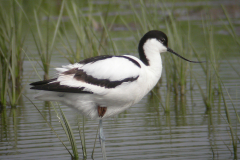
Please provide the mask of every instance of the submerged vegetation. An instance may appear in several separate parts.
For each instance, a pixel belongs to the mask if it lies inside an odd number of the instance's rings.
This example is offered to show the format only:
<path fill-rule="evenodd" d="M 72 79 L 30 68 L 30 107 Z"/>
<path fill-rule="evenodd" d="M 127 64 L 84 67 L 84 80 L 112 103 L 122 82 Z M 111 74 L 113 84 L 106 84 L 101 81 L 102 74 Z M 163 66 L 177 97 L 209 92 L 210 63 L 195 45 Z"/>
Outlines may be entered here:
<path fill-rule="evenodd" d="M 29 1 L 12 0 L 0 5 L 0 105 L 2 134 L 9 134 L 6 128 L 8 121 L 6 107 L 14 108 L 24 106 L 20 102 L 22 94 L 28 92 L 24 87 L 31 79 L 27 78 L 31 73 L 24 77 L 25 70 L 23 66 L 25 62 L 31 62 L 34 74 L 43 75 L 43 79 L 51 78 L 50 70 L 55 66 L 50 62 L 54 62 L 52 57 L 64 59 L 71 63 L 76 63 L 85 58 L 107 54 L 115 55 L 136 53 L 139 39 L 146 32 L 153 29 L 162 30 L 169 36 L 169 47 L 189 59 L 207 62 L 196 65 L 184 62 L 173 54 L 163 54 L 163 75 L 160 81 L 149 96 L 150 104 L 155 107 L 154 111 L 159 117 L 162 110 L 170 118 L 172 111 L 177 117 L 180 113 L 184 118 L 187 114 L 187 106 L 195 106 L 193 94 L 197 94 L 203 105 L 198 107 L 205 107 L 205 115 L 209 117 L 209 137 L 214 127 L 211 117 L 216 111 L 219 116 L 228 125 L 227 130 L 230 136 L 231 144 L 225 144 L 236 160 L 238 156 L 239 137 L 238 128 L 240 121 L 239 110 L 235 103 L 239 100 L 239 95 L 230 93 L 221 74 L 220 69 L 223 61 L 227 61 L 229 66 L 240 79 L 240 73 L 237 67 L 232 64 L 228 57 L 235 59 L 239 65 L 239 52 L 240 42 L 235 24 L 228 13 L 230 9 L 219 5 L 217 9 L 222 16 L 216 17 L 206 6 L 187 8 L 185 13 L 180 12 L 182 8 L 162 2 L 157 0 L 153 1 L 126 1 L 122 4 L 110 1 L 101 5 L 93 1 L 87 1 L 81 2 L 76 0 L 48 1 L 43 0 L 36 3 Z M 68 140 L 62 141 L 60 137 L 44 114 L 39 111 L 51 130 L 55 133 L 72 158 L 78 159 L 79 155 L 77 139 L 81 141 L 83 159 L 87 157 L 84 128 L 85 120 L 78 120 L 77 125 L 80 138 L 76 136 L 62 109 L 51 103 L 49 108 L 53 110 Z M 189 20 L 189 13 L 197 12 L 202 10 L 206 12 L 198 12 L 198 20 Z M 131 14 L 125 14 L 121 12 L 122 7 L 129 8 Z M 218 152 L 218 148 L 211 144 L 213 155 Z M 223 25 L 213 25 L 216 20 L 221 21 Z M 119 40 L 119 37 L 130 37 L 130 40 Z M 227 35 L 215 34 L 222 31 L 227 31 Z M 181 20 L 182 13 L 188 20 Z M 72 151 L 68 150 L 68 145 L 72 147 Z M 179 8 L 179 13 L 173 11 Z M 235 86 L 240 88 L 239 83 Z M 191 97 L 190 101 L 187 96 Z"/>

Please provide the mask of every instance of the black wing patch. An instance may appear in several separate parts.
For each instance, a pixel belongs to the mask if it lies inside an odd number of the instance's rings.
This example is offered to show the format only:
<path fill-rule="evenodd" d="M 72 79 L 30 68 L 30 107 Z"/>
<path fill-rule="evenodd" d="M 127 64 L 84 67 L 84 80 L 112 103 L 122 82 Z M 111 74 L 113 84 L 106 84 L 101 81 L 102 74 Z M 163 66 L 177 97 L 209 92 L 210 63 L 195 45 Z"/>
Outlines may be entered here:
<path fill-rule="evenodd" d="M 92 94 L 92 92 L 86 91 L 84 91 L 84 87 L 76 88 L 78 87 L 71 87 L 64 85 L 60 85 L 60 82 L 53 82 L 58 78 L 55 78 L 53 79 L 35 82 L 30 84 L 34 86 L 29 89 L 41 90 L 50 91 L 62 92 L 77 93 L 85 93 Z"/>
<path fill-rule="evenodd" d="M 125 82 L 132 82 L 138 79 L 139 76 L 135 77 L 131 77 L 127 78 L 117 81 L 111 81 L 108 79 L 99 79 L 92 77 L 94 76 L 88 75 L 87 74 L 87 73 L 80 69 L 81 70 L 77 70 L 75 75 L 74 76 L 75 79 L 79 81 L 85 82 L 90 84 L 99 86 L 107 88 L 114 88 L 120 85 Z"/>
<path fill-rule="evenodd" d="M 102 87 L 108 88 L 108 89 L 117 87 L 118 86 L 125 82 L 132 82 L 138 79 L 139 76 L 135 77 L 131 77 L 116 81 L 111 81 L 108 79 L 97 79 L 90 75 L 88 75 L 82 70 L 78 70 L 77 68 L 73 68 L 75 69 L 72 69 L 62 73 L 63 74 L 67 75 L 70 74 L 75 74 L 74 77 L 76 80 L 84 82 L 90 84 Z M 65 85 L 60 85 L 60 82 L 56 81 L 57 82 L 53 82 L 58 79 L 57 78 L 53 78 L 55 79 L 40 81 L 29 84 L 34 86 L 29 89 L 41 90 L 52 91 L 61 92 L 80 93 L 92 93 L 90 94 L 94 93 L 89 91 L 84 91 L 84 88 L 86 87 L 72 87 Z"/>

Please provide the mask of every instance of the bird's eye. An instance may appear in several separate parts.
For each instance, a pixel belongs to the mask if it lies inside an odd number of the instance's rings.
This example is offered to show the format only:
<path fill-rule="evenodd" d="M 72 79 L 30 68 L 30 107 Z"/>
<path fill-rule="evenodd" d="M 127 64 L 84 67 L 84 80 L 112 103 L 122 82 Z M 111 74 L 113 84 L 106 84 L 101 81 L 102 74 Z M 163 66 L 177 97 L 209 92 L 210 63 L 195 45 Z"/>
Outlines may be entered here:
<path fill-rule="evenodd" d="M 163 43 L 165 40 L 165 38 L 161 38 L 160 41 Z"/>
<path fill-rule="evenodd" d="M 165 38 L 160 38 L 159 41 L 160 43 L 164 43 L 165 42 Z"/>

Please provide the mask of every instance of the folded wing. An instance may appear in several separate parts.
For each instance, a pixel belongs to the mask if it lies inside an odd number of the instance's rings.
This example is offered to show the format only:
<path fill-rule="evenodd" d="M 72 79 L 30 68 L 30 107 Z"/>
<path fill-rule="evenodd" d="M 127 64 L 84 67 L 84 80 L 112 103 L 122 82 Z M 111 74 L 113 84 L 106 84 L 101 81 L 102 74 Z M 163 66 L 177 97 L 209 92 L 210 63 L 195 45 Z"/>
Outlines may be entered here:
<path fill-rule="evenodd" d="M 78 93 L 101 94 L 105 94 L 109 89 L 113 89 L 120 86 L 124 84 L 134 83 L 138 79 L 140 72 L 141 65 L 134 59 L 128 56 L 99 56 L 93 58 L 87 59 L 75 64 L 71 65 L 64 66 L 56 69 L 59 73 L 58 77 L 50 80 L 40 81 L 29 84 L 34 86 L 30 89 L 33 89 L 50 91 L 63 92 Z"/>

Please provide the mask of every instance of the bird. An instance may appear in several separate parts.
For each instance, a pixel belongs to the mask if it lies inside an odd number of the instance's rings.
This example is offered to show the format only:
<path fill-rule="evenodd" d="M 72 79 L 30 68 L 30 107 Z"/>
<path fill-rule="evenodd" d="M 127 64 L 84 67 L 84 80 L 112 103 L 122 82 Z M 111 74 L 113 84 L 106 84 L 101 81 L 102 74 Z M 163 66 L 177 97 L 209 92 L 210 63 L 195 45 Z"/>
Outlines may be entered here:
<path fill-rule="evenodd" d="M 202 63 L 199 61 L 191 61 L 183 57 L 168 47 L 168 40 L 167 36 L 164 32 L 157 30 L 150 30 L 140 39 L 138 47 L 139 58 L 131 55 L 122 55 L 118 56 L 108 55 L 102 55 L 85 59 L 77 63 L 66 65 L 56 69 L 58 73 L 56 78 L 31 83 L 31 89 L 37 90 L 41 90 L 35 97 L 36 99 L 46 101 L 57 101 L 76 110 L 82 114 L 93 119 L 99 119 L 99 136 L 100 144 L 104 144 L 105 138 L 103 133 L 102 120 L 120 113 L 137 103 L 146 95 L 150 92 L 160 79 L 162 72 L 162 64 L 161 53 L 169 52 L 189 62 L 196 63 Z"/>

